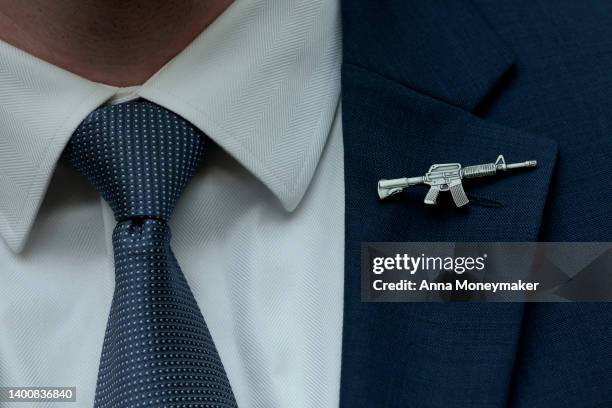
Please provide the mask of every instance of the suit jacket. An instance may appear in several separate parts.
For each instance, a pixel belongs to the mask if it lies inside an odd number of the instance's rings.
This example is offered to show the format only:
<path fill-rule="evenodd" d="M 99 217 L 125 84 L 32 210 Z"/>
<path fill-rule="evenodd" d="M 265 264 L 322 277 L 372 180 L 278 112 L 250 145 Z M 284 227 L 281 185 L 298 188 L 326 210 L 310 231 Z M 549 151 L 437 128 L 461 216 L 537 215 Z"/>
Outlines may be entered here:
<path fill-rule="evenodd" d="M 612 1 L 520 0 L 502 2 L 489 0 L 345 0 L 343 4 L 343 42 L 342 97 L 346 191 L 346 262 L 341 407 L 612 407 L 612 307 L 607 303 L 535 304 L 456 304 L 360 303 L 360 242 L 365 241 L 611 241 L 612 233 L 612 136 Z M 426 189 L 404 194 L 402 199 L 381 203 L 376 196 L 377 179 L 421 175 L 432 163 L 457 162 L 468 164 L 494 161 L 499 153 L 511 161 L 538 160 L 539 168 L 471 185 L 469 191 L 480 203 L 461 210 L 448 205 L 428 209 L 422 202 Z"/>

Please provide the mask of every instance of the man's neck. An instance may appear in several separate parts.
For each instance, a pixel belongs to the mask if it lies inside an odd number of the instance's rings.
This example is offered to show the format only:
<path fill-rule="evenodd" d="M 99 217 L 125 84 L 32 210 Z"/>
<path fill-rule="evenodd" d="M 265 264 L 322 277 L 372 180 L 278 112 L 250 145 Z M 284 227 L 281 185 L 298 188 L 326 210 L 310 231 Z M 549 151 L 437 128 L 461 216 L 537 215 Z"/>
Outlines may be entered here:
<path fill-rule="evenodd" d="M 0 0 L 0 39 L 52 64 L 94 81 L 116 86 L 129 86 L 142 84 L 166 63 L 183 49 L 231 4 L 232 0 L 30 0 Z"/>

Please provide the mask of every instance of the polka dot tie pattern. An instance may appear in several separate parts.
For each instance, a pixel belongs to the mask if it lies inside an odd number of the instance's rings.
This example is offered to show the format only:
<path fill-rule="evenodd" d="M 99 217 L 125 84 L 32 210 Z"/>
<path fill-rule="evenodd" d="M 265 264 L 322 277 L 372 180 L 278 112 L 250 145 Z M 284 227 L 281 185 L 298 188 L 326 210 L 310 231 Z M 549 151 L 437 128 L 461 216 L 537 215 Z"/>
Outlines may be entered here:
<path fill-rule="evenodd" d="M 166 407 L 171 408 L 224 408 L 237 407 L 228 379 L 200 310 L 170 247 L 171 234 L 168 222 L 181 193 L 192 177 L 204 151 L 204 135 L 181 117 L 151 102 L 141 99 L 121 104 L 101 107 L 89 115 L 75 131 L 64 153 L 67 160 L 91 182 L 109 204 L 118 222 L 113 233 L 115 268 L 115 289 L 104 340 L 97 382 L 94 408 Z"/>

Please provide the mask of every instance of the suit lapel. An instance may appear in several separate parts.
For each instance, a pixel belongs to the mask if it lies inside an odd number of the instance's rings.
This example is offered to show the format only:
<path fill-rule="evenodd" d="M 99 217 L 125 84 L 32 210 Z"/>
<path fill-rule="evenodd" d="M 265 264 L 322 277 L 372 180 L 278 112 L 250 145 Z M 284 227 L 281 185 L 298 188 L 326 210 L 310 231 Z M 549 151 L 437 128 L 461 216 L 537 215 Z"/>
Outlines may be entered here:
<path fill-rule="evenodd" d="M 383 76 L 423 94 L 432 96 L 453 105 L 470 110 L 476 106 L 515 61 L 515 55 L 492 29 L 469 0 L 417 0 L 413 1 L 389 0 L 384 2 L 373 0 L 353 0 L 344 2 L 342 6 L 343 20 L 343 61 L 374 71 Z"/>
<path fill-rule="evenodd" d="M 523 307 L 519 304 L 361 304 L 360 299 L 360 244 L 364 241 L 535 241 L 537 237 L 556 154 L 554 141 L 494 124 L 471 113 L 513 64 L 513 55 L 468 1 L 345 1 L 343 12 L 344 63 L 342 76 L 346 198 L 346 258 L 341 407 L 403 407 L 407 404 L 443 406 L 503 406 L 508 392 L 520 329 Z M 427 189 L 415 187 L 400 198 L 382 203 L 376 198 L 377 179 L 423 175 L 432 163 L 457 162 L 467 165 L 494 161 L 498 154 L 504 154 L 508 161 L 539 160 L 537 169 L 468 185 L 467 192 L 485 202 L 493 201 L 501 205 L 496 207 L 472 205 L 462 210 L 447 206 L 428 208 L 422 202 Z"/>

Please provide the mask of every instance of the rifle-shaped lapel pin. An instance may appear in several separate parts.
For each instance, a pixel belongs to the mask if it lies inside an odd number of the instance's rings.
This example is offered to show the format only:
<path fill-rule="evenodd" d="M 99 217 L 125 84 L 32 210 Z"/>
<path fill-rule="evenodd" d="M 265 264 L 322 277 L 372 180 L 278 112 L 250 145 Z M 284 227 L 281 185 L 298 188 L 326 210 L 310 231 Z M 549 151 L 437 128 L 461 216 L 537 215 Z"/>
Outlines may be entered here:
<path fill-rule="evenodd" d="M 529 168 L 537 166 L 537 161 L 533 160 L 519 163 L 506 164 L 503 155 L 499 155 L 495 163 L 490 163 L 471 166 L 463 167 L 458 163 L 436 164 L 432 165 L 429 170 L 424 176 L 418 177 L 410 177 L 387 180 L 383 179 L 379 180 L 378 185 L 378 194 L 381 200 L 393 195 L 401 192 L 406 188 L 414 185 L 425 184 L 431 186 L 424 200 L 425 204 L 435 205 L 440 191 L 450 191 L 453 199 L 457 207 L 461 207 L 465 205 L 469 202 L 462 185 L 462 179 L 482 177 L 495 175 L 499 171 L 503 171 L 520 168 Z"/>

